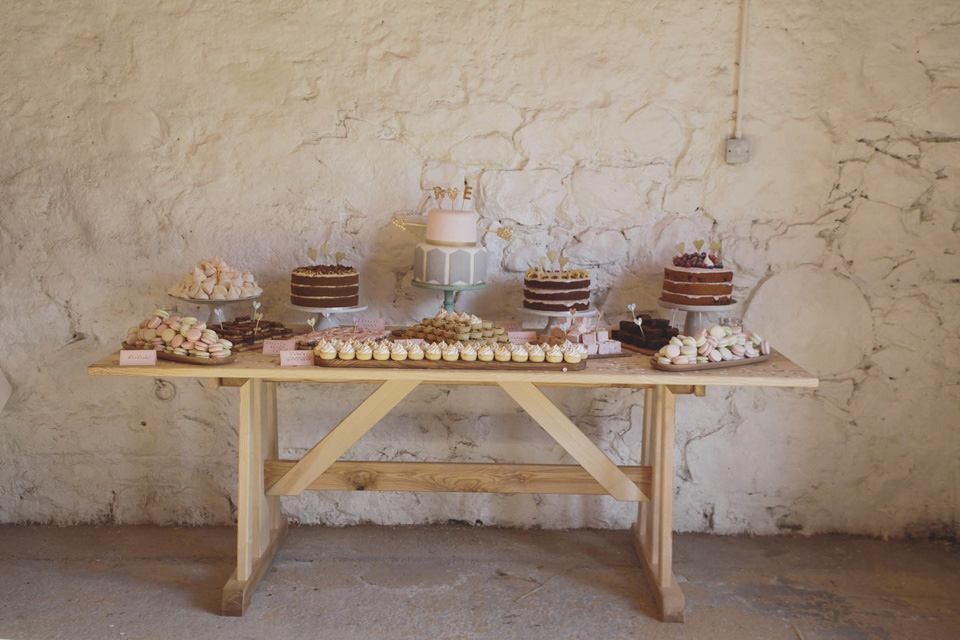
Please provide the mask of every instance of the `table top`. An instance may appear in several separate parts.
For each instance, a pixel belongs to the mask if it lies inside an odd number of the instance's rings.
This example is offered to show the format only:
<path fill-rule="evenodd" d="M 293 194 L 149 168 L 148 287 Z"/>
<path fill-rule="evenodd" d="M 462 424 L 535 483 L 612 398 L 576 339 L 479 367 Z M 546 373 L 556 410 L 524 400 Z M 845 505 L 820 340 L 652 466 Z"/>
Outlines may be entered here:
<path fill-rule="evenodd" d="M 133 376 L 137 377 L 259 379 L 282 381 L 341 383 L 361 383 L 416 379 L 428 384 L 492 384 L 521 381 L 560 386 L 615 387 L 646 387 L 652 385 L 673 385 L 795 387 L 812 388 L 818 386 L 818 378 L 807 372 L 781 354 L 774 352 L 769 361 L 717 370 L 685 372 L 666 372 L 654 370 L 650 364 L 650 357 L 639 354 L 630 357 L 601 359 L 589 358 L 585 369 L 577 371 L 529 371 L 440 369 L 328 368 L 318 366 L 280 367 L 278 355 L 265 355 L 255 352 L 239 352 L 237 360 L 229 364 L 214 366 L 189 364 L 160 360 L 153 366 L 119 366 L 119 350 L 89 366 L 88 374 L 92 376 Z"/>

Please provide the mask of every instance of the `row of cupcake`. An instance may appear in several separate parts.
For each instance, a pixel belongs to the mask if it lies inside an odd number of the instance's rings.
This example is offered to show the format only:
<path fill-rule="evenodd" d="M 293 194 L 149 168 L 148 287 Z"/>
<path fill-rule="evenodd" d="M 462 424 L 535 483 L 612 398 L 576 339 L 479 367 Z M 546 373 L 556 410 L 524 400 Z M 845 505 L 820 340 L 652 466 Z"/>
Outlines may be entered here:
<path fill-rule="evenodd" d="M 587 349 L 584 345 L 567 342 L 558 345 L 501 343 L 495 347 L 478 341 L 447 343 L 443 341 L 429 344 L 407 343 L 384 340 L 374 341 L 336 340 L 323 340 L 314 347 L 315 357 L 321 360 L 339 359 L 343 360 L 414 361 L 426 360 L 451 362 L 460 360 L 468 362 L 478 361 L 482 362 L 561 363 L 576 364 L 587 358 Z"/>

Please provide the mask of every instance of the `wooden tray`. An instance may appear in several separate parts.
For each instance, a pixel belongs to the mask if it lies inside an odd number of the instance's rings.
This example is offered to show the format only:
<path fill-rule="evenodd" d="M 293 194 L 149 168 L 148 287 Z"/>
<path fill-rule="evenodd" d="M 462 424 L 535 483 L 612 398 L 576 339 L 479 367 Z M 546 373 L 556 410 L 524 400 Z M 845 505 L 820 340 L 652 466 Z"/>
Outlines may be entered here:
<path fill-rule="evenodd" d="M 767 361 L 771 355 L 761 355 L 756 357 L 737 360 L 722 361 L 714 363 L 679 365 L 668 365 L 657 362 L 655 358 L 651 358 L 651 367 L 657 370 L 672 372 L 679 372 L 707 370 L 749 365 Z"/>
<path fill-rule="evenodd" d="M 451 362 L 442 360 L 437 361 L 425 360 L 413 361 L 408 359 L 401 361 L 387 360 L 383 361 L 375 360 L 343 360 L 339 359 L 323 360 L 316 356 L 315 361 L 316 366 L 335 368 L 381 368 L 404 369 L 449 369 L 521 371 L 572 371 L 581 370 L 586 367 L 586 362 L 582 360 L 578 364 L 560 363 L 534 363 L 502 362 L 492 361 L 488 362 L 474 361 L 470 362 L 459 360 Z"/>
<path fill-rule="evenodd" d="M 168 353 L 161 351 L 157 351 L 157 358 L 163 360 L 192 364 L 207 365 L 221 365 L 234 362 L 237 358 L 237 353 L 233 352 L 230 357 L 217 359 L 209 358 L 199 358 Z M 130 349 L 125 345 L 121 345 L 121 349 Z"/>
<path fill-rule="evenodd" d="M 163 352 L 158 351 L 157 354 L 158 359 L 166 360 L 185 363 L 203 365 L 221 365 L 230 363 L 236 361 L 237 357 L 237 353 L 232 353 L 231 356 L 224 358 L 199 358 Z"/>

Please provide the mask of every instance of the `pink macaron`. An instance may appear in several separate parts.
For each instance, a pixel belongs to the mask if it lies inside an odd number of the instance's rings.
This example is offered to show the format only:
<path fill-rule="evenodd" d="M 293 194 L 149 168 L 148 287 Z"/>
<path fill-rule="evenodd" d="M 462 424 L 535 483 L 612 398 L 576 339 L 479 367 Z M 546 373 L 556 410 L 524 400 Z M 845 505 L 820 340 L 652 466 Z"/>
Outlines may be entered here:
<path fill-rule="evenodd" d="M 714 347 L 709 344 L 705 342 L 698 350 L 699 355 L 705 356 L 709 354 L 709 353 Z"/>
<path fill-rule="evenodd" d="M 173 337 L 171 344 L 174 348 L 178 348 L 183 344 L 185 340 L 184 336 L 178 334 Z"/>
<path fill-rule="evenodd" d="M 680 355 L 680 347 L 674 344 L 668 344 L 665 349 L 665 355 L 672 360 Z"/>
<path fill-rule="evenodd" d="M 762 340 L 760 347 L 760 353 L 763 355 L 769 355 L 771 352 L 771 348 L 769 342 L 766 340 Z"/>
<path fill-rule="evenodd" d="M 148 320 L 146 327 L 151 329 L 155 329 L 159 327 L 162 323 L 162 318 L 155 316 Z"/>
<path fill-rule="evenodd" d="M 202 335 L 202 331 L 196 327 L 192 327 L 192 328 L 186 331 L 185 336 L 188 340 L 195 343 L 200 339 Z"/>
<path fill-rule="evenodd" d="M 709 352 L 707 357 L 713 362 L 718 362 L 722 360 L 722 356 L 719 350 L 714 349 Z"/>
<path fill-rule="evenodd" d="M 736 344 L 730 347 L 731 352 L 736 356 L 741 356 L 745 355 L 746 350 L 744 345 Z"/>

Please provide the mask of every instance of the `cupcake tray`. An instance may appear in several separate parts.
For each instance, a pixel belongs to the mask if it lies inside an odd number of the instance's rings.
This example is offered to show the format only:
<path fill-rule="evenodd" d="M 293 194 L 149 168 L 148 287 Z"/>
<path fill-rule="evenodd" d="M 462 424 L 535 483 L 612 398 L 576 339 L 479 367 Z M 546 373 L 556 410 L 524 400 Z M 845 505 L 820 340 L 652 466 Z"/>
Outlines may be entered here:
<path fill-rule="evenodd" d="M 771 355 L 761 355 L 756 357 L 737 360 L 722 361 L 714 363 L 681 365 L 665 364 L 657 362 L 655 357 L 651 357 L 651 367 L 657 370 L 672 372 L 681 372 L 717 369 L 749 365 L 767 361 Z"/>
<path fill-rule="evenodd" d="M 424 359 L 417 361 L 407 359 L 402 361 L 388 360 L 343 360 L 338 358 L 327 360 L 316 357 L 314 362 L 318 366 L 332 368 L 413 369 L 446 369 L 522 371 L 575 371 L 585 369 L 586 361 L 581 360 L 577 365 L 564 362 L 558 363 L 504 362 L 492 361 L 488 362 L 478 361 L 448 361 L 440 360 L 436 361 Z"/>

